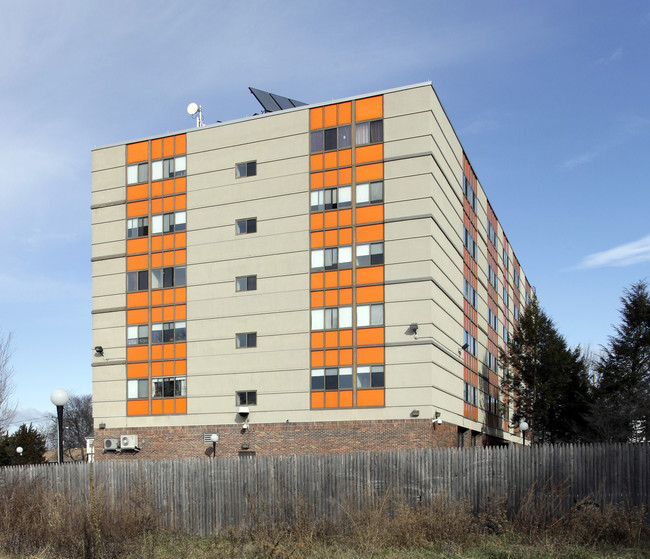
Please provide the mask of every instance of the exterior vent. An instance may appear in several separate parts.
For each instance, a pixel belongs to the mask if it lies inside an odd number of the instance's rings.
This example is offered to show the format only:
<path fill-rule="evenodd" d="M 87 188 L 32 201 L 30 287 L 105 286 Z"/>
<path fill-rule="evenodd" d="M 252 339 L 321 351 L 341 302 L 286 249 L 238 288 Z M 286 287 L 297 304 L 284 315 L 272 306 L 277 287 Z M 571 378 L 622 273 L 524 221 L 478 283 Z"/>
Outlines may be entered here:
<path fill-rule="evenodd" d="M 110 439 L 105 439 L 103 443 L 103 449 L 106 451 L 115 451 L 119 449 L 119 443 L 120 443 L 119 439 L 115 439 L 109 438 Z"/>
<path fill-rule="evenodd" d="M 134 450 L 138 449 L 138 435 L 121 435 L 120 439 L 121 449 L 124 450 Z"/>
<path fill-rule="evenodd" d="M 203 435 L 203 439 L 205 444 L 212 444 L 212 435 L 215 434 L 217 435 L 217 443 L 218 441 L 218 434 L 216 433 L 212 433 L 204 432 Z"/>

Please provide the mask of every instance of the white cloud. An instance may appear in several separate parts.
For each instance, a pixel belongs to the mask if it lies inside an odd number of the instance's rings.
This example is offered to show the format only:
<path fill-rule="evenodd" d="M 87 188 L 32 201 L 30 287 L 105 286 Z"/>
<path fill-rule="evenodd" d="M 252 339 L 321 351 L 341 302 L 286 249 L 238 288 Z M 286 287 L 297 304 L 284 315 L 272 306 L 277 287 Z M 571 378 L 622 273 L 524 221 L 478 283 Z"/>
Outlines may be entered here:
<path fill-rule="evenodd" d="M 650 261 L 650 235 L 636 241 L 618 246 L 611 249 L 586 256 L 576 267 L 577 269 L 608 267 L 620 267 L 632 265 L 643 262 Z"/>
<path fill-rule="evenodd" d="M 599 59 L 594 63 L 597 65 L 603 65 L 612 63 L 622 57 L 623 51 L 622 47 L 619 46 L 613 53 L 605 57 Z"/>

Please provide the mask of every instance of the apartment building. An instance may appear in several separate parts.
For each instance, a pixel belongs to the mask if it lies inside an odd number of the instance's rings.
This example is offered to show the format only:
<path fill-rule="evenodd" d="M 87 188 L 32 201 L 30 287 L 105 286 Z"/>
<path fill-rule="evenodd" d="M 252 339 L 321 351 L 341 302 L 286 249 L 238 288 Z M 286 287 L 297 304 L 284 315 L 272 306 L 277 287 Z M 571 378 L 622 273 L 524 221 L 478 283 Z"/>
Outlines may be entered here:
<path fill-rule="evenodd" d="M 531 287 L 430 82 L 328 102 L 306 105 L 95 149 L 92 154 L 93 396 L 96 459 L 305 454 L 520 442 L 520 434 L 509 429 L 507 404 L 500 389 L 498 354 L 530 296 Z"/>

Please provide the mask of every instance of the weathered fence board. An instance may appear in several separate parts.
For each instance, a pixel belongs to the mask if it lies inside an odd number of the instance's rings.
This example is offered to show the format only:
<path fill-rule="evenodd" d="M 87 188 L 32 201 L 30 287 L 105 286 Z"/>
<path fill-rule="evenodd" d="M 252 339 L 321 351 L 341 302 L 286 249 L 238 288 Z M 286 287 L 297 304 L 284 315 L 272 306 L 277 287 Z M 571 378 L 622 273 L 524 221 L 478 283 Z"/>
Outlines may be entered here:
<path fill-rule="evenodd" d="M 206 534 L 266 518 L 290 521 L 299 507 L 316 518 L 339 520 L 347 507 L 365 507 L 378 504 L 388 495 L 398 495 L 411 504 L 430 504 L 437 495 L 466 502 L 477 512 L 502 502 L 510 512 L 517 511 L 524 499 L 533 498 L 538 502 L 549 496 L 543 492 L 551 487 L 556 489 L 548 514 L 560 513 L 587 498 L 601 506 L 608 504 L 642 507 L 649 511 L 650 444 L 605 444 L 526 447 L 505 447 L 454 449 L 432 449 L 340 455 L 141 461 L 101 461 L 95 463 L 93 472 L 97 494 L 114 506 L 143 499 L 151 501 L 164 526 L 182 531 Z M 90 465 L 82 463 L 60 465 L 9 467 L 0 470 L 0 488 L 17 480 L 44 484 L 54 491 L 77 496 L 81 506 L 89 497 Z"/>

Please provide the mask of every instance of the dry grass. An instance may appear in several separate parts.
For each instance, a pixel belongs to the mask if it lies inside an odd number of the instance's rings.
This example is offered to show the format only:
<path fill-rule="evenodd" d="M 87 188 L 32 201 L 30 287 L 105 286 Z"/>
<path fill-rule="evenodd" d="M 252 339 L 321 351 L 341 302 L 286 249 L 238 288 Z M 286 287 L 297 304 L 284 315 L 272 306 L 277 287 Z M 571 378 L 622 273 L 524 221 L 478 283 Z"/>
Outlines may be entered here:
<path fill-rule="evenodd" d="M 505 503 L 494 502 L 477 516 L 467 504 L 455 502 L 441 495 L 426 503 L 409 503 L 402 497 L 389 491 L 364 508 L 344 499 L 337 505 L 335 519 L 327 522 L 316 516 L 308 503 L 285 496 L 266 502 L 249 498 L 249 515 L 241 525 L 218 537 L 194 537 L 166 532 L 161 527 L 144 480 L 131 484 L 140 488 L 114 506 L 100 489 L 91 492 L 88 502 L 73 495 L 58 494 L 39 481 L 4 483 L 0 473 L 0 557 L 44 559 L 120 559 L 237 558 L 288 559 L 292 558 L 345 559 L 392 557 L 400 559 L 465 558 L 488 559 L 543 559 L 557 557 L 572 559 L 602 559 L 610 557 L 649 557 L 650 531 L 644 511 L 625 507 L 599 507 L 588 501 L 578 502 L 568 513 L 557 515 L 553 512 L 564 497 L 563 486 L 548 485 L 531 490 L 517 511 L 507 516 Z"/>

